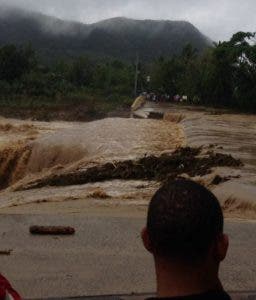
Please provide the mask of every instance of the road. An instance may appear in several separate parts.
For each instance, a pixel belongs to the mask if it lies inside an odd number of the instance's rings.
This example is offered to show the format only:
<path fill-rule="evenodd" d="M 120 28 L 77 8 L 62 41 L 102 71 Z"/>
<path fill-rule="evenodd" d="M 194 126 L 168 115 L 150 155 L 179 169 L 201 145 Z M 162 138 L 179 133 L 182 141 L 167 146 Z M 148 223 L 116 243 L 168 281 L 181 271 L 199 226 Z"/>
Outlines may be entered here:
<path fill-rule="evenodd" d="M 143 218 L 137 217 L 91 216 L 78 214 L 60 215 L 47 215 L 1 215 L 0 222 L 1 233 L 0 242 L 0 250 L 7 249 L 13 249 L 11 256 L 0 256 L 1 272 L 10 279 L 25 298 L 43 298 L 119 294 L 146 293 L 155 291 L 153 261 L 143 248 L 140 239 L 140 230 L 145 222 Z M 226 288 L 230 291 L 247 291 L 256 289 L 256 222 L 226 221 L 226 232 L 230 235 L 231 243 L 228 257 L 221 270 L 221 277 Z M 29 225 L 67 225 L 75 227 L 77 231 L 75 236 L 63 237 L 31 236 L 29 232 Z"/>

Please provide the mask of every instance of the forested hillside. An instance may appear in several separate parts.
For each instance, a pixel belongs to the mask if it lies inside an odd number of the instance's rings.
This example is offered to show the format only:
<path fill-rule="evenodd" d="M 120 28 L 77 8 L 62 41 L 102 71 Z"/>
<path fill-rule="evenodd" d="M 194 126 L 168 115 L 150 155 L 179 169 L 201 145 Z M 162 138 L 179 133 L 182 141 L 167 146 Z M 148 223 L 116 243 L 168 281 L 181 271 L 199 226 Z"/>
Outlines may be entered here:
<path fill-rule="evenodd" d="M 8 9 L 0 13 L 0 45 L 11 44 L 19 45 L 30 44 L 44 59 L 71 58 L 86 54 L 96 58 L 103 57 L 109 57 L 128 60 L 134 60 L 137 51 L 139 53 L 142 60 L 147 61 L 163 56 L 169 56 L 175 54 L 180 54 L 183 48 L 189 43 L 200 52 L 211 44 L 211 41 L 202 34 L 192 24 L 182 21 L 164 21 L 142 20 L 135 20 L 123 18 L 115 18 L 88 25 L 80 23 L 65 21 L 56 18 L 43 15 L 38 13 L 26 12 L 20 10 Z"/>
<path fill-rule="evenodd" d="M 129 106 L 134 97 L 135 78 L 138 78 L 137 93 L 148 91 L 157 95 L 169 95 L 169 101 L 178 95 L 186 95 L 189 103 L 218 107 L 226 107 L 243 111 L 256 112 L 256 54 L 255 33 L 239 32 L 233 35 L 230 40 L 212 44 L 191 24 L 184 22 L 158 21 L 139 21 L 121 18 L 112 19 L 89 25 L 72 22 L 66 22 L 39 14 L 16 11 L 1 12 L 0 23 L 0 106 L 2 113 L 5 106 L 12 109 L 8 110 L 13 114 L 14 108 L 28 108 L 34 113 L 36 107 L 46 107 L 47 114 L 50 107 L 57 107 L 66 105 L 70 108 L 82 106 L 86 106 L 87 114 L 96 115 L 100 110 L 109 111 L 120 106 Z M 139 64 L 135 64 L 136 52 L 140 55 Z"/>

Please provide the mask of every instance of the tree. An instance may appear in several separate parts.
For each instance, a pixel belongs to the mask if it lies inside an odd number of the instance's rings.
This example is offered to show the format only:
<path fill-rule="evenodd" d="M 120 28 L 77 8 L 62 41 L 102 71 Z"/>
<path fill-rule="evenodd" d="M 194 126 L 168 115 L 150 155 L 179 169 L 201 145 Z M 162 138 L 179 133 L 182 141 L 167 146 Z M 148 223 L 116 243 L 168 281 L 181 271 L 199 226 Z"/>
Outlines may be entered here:
<path fill-rule="evenodd" d="M 230 43 L 233 48 L 234 58 L 235 62 L 234 67 L 234 97 L 237 106 L 249 109 L 256 111 L 256 47 L 255 43 L 252 43 L 252 39 L 255 37 L 255 33 L 245 32 L 239 32 L 234 35 L 230 41 Z"/>
<path fill-rule="evenodd" d="M 153 64 L 152 71 L 152 86 L 154 90 L 159 92 L 162 93 L 167 93 L 171 95 L 176 95 L 179 91 L 179 82 L 181 75 L 183 71 L 183 67 L 182 63 L 180 59 L 176 57 L 172 57 L 174 58 L 168 59 L 161 58 Z"/>
<path fill-rule="evenodd" d="M 93 76 L 93 63 L 86 57 L 79 57 L 78 59 L 74 60 L 75 61 L 71 64 L 70 69 L 68 73 L 68 78 L 71 82 L 72 83 L 78 87 L 87 86 L 87 87 L 91 85 L 92 84 Z"/>
<path fill-rule="evenodd" d="M 36 60 L 34 51 L 32 50 L 30 46 L 21 48 L 17 48 L 16 46 L 12 45 L 8 45 L 0 48 L 0 80 L 6 81 L 10 83 L 17 79 L 19 79 L 26 73 L 27 73 L 33 69 L 37 63 Z"/>

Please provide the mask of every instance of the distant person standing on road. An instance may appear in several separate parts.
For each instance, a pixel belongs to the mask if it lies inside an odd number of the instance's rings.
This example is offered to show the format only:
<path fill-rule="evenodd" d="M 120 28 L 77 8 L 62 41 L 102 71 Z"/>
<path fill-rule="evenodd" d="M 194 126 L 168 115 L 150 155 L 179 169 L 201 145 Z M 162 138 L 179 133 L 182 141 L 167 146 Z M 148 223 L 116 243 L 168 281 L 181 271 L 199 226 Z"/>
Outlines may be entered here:
<path fill-rule="evenodd" d="M 190 180 L 179 180 L 172 181 L 160 188 L 153 197 L 149 206 L 147 222 L 146 228 L 142 232 L 142 239 L 145 247 L 154 257 L 157 281 L 157 296 L 166 299 L 193 300 L 199 299 L 230 300 L 229 295 L 225 292 L 219 279 L 219 267 L 221 262 L 225 259 L 227 252 L 229 243 L 228 238 L 223 232 L 223 214 L 219 203 L 215 196 L 208 190 L 204 187 Z"/>

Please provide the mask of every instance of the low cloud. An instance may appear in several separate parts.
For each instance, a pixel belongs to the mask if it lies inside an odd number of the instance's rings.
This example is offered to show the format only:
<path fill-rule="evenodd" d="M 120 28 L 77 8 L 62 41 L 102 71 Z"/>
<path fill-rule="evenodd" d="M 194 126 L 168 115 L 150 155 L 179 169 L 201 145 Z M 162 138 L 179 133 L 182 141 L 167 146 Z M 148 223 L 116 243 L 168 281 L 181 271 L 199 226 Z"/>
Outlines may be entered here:
<path fill-rule="evenodd" d="M 92 23 L 104 19 L 118 16 L 122 16 L 139 19 L 158 19 L 185 20 L 191 22 L 196 26 L 205 34 L 216 41 L 220 40 L 227 39 L 234 33 L 238 31 L 256 31 L 256 21 L 254 14 L 256 8 L 256 4 L 255 0 L 247 0 L 243 1 L 233 0 L 219 0 L 215 1 L 209 0 L 158 0 L 160 1 L 152 0 L 79 0 L 46 0 L 42 1 L 28 0 L 0 0 L 0 8 L 7 4 L 27 10 L 37 11 L 64 19 L 73 20 L 85 23 Z"/>

